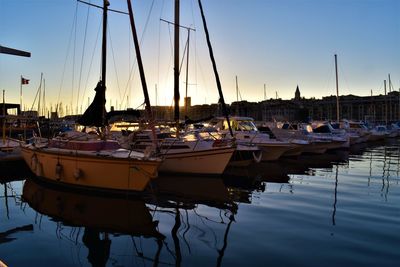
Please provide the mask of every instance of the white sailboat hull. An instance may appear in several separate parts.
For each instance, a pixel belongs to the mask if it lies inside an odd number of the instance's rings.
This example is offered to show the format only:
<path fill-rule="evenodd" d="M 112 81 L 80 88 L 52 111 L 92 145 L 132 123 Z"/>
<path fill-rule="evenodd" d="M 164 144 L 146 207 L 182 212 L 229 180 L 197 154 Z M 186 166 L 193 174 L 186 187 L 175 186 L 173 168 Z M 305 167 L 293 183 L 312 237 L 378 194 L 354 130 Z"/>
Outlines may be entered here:
<path fill-rule="evenodd" d="M 203 150 L 187 152 L 169 153 L 164 156 L 164 160 L 159 169 L 159 172 L 166 173 L 171 173 L 211 175 L 219 175 L 223 173 L 231 158 L 235 149 L 234 147 L 224 147 L 222 148 L 218 148 Z"/>
<path fill-rule="evenodd" d="M 294 148 L 296 146 L 289 143 L 283 144 L 276 143 L 278 144 L 270 143 L 258 143 L 257 146 L 261 147 L 262 153 L 262 161 L 271 161 L 278 160 L 285 152 L 289 151 Z"/>

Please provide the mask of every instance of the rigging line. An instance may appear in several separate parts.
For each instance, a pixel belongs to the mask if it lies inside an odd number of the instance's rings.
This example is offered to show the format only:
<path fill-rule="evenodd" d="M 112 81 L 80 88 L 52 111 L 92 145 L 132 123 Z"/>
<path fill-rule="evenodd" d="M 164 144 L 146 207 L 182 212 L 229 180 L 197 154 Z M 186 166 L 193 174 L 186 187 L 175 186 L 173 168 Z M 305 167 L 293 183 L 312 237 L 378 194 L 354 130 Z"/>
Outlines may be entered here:
<path fill-rule="evenodd" d="M 79 77 L 78 86 L 77 96 L 76 107 L 78 110 L 79 102 L 80 90 L 83 66 L 84 57 L 85 53 L 86 42 L 87 36 L 87 31 L 89 18 L 90 6 L 88 5 L 86 17 L 85 27 L 83 44 L 82 51 L 81 61 Z M 78 111 L 77 109 L 77 113 L 78 115 Z M 89 1 L 90 3 L 90 0 Z"/>
<path fill-rule="evenodd" d="M 145 104 L 145 102 L 142 103 L 134 109 L 137 109 L 135 110 L 139 109 L 139 108 L 144 106 Z"/>
<path fill-rule="evenodd" d="M 179 69 L 179 73 L 181 73 L 181 71 L 184 61 L 186 53 L 187 54 L 186 52 L 188 44 L 188 40 L 189 41 L 188 39 L 185 44 L 184 51 L 183 49 L 183 54 L 181 62 Z"/>
<path fill-rule="evenodd" d="M 95 43 L 92 54 L 91 61 L 89 67 L 86 81 L 83 94 L 82 95 L 82 102 L 85 100 L 83 100 L 86 93 L 86 89 L 88 86 L 89 79 L 92 68 L 93 63 L 95 54 L 96 54 L 96 50 L 100 34 L 100 30 L 102 29 L 102 23 L 100 20 L 98 29 Z"/>
<path fill-rule="evenodd" d="M 193 1 L 190 1 L 190 4 L 192 16 L 192 22 L 193 27 L 194 29 L 198 28 L 196 26 L 195 20 L 194 11 Z M 195 89 L 197 95 L 197 65 L 197 58 L 195 57 L 194 63 L 195 69 Z M 196 41 L 196 36 L 195 34 L 194 39 L 195 51 L 197 50 Z M 195 53 L 195 55 L 196 55 L 196 51 Z"/>
<path fill-rule="evenodd" d="M 133 64 L 131 59 L 135 58 L 134 57 L 134 55 L 135 49 L 131 49 L 134 47 L 133 34 L 132 32 L 130 23 L 127 23 L 128 39 L 128 70 L 132 64 Z M 121 93 L 119 91 L 119 99 L 121 99 L 123 100 Z M 129 90 L 131 90 L 132 86 L 132 85 L 130 82 Z M 116 106 L 118 107 L 118 101 L 116 101 Z M 120 107 L 122 107 L 122 101 L 121 100 Z M 120 109 L 122 109 L 123 108 L 118 108 Z"/>
<path fill-rule="evenodd" d="M 155 0 L 153 0 L 151 4 L 149 12 L 147 17 L 146 20 L 142 35 L 141 40 L 141 45 L 144 38 L 145 34 L 147 31 L 148 26 L 150 19 L 153 9 Z"/>
<path fill-rule="evenodd" d="M 194 64 L 195 80 L 195 91 L 197 95 L 198 92 L 198 78 L 197 67 L 197 63 L 198 61 L 196 56 L 197 54 L 197 36 L 195 32 L 194 37 L 194 48 L 195 52 L 194 55 L 195 53 Z"/>
<path fill-rule="evenodd" d="M 134 80 L 136 67 L 136 61 L 134 61 L 132 66 L 130 68 L 129 75 L 125 88 L 123 96 L 121 99 L 122 105 L 123 103 L 124 99 L 125 101 L 125 97 L 127 94 L 128 88 L 131 82 Z"/>
<path fill-rule="evenodd" d="M 331 89 L 330 85 L 333 79 L 331 78 L 333 78 L 334 70 L 335 70 L 334 68 L 335 64 L 334 61 L 334 57 L 331 62 L 331 64 L 329 64 L 330 68 L 327 77 L 328 75 L 328 79 L 326 80 L 325 81 L 325 89 L 327 92 L 331 91 L 332 87 Z"/>
<path fill-rule="evenodd" d="M 201 79 L 204 83 L 205 87 L 205 94 L 209 96 L 208 87 L 212 87 L 210 86 L 206 86 L 209 84 L 206 84 L 207 80 L 206 78 L 205 80 L 205 76 L 203 68 L 201 64 L 201 61 L 196 61 L 196 79 L 197 79 L 197 67 L 198 67 L 200 73 Z M 195 57 L 196 59 L 200 56 L 198 56 L 198 51 L 196 46 L 195 51 Z M 198 84 L 198 80 L 197 80 L 196 81 L 196 89 Z"/>
<path fill-rule="evenodd" d="M 161 35 L 161 21 L 159 21 L 159 25 L 158 30 L 159 28 L 158 37 L 158 47 L 157 64 L 157 83 L 159 86 L 160 78 L 160 51 Z M 157 100 L 156 101 L 157 103 Z"/>
<path fill-rule="evenodd" d="M 75 67 L 76 49 L 77 29 L 77 17 L 76 15 L 76 20 L 74 32 L 73 50 L 72 67 L 72 81 L 71 92 L 71 96 L 70 106 L 71 108 L 70 113 L 72 116 L 73 112 L 73 102 L 74 92 L 75 74 Z"/>
<path fill-rule="evenodd" d="M 348 84 L 346 76 L 340 64 L 339 63 L 339 68 L 341 71 L 341 76 L 343 76 L 343 81 L 344 79 L 345 85 L 347 86 L 346 90 L 347 88 L 348 92 L 352 92 L 350 90 L 349 84 Z"/>
<path fill-rule="evenodd" d="M 173 54 L 173 46 L 174 48 L 173 44 L 171 32 L 171 28 L 169 24 L 168 26 L 169 35 L 170 43 L 170 48 L 172 56 Z"/>
<path fill-rule="evenodd" d="M 159 28 L 158 43 L 158 51 L 157 74 L 157 83 L 159 86 L 160 82 L 160 61 L 161 39 L 161 18 L 163 13 L 165 1 L 163 0 L 162 3 L 159 18 L 159 23 L 158 30 Z"/>
<path fill-rule="evenodd" d="M 190 5 L 192 16 L 192 24 L 195 26 L 192 28 L 196 29 L 194 12 L 193 1 L 190 1 Z"/>
<path fill-rule="evenodd" d="M 39 86 L 37 91 L 33 102 L 31 107 L 30 111 L 32 111 L 34 106 L 39 93 L 41 91 L 42 81 L 43 74 L 42 73 Z M 39 113 L 39 110 L 38 111 Z"/>
<path fill-rule="evenodd" d="M 74 16 L 72 25 L 69 39 L 67 49 L 67 51 L 64 63 L 61 80 L 58 96 L 56 106 L 56 112 L 58 112 L 58 110 L 60 99 L 61 92 L 63 84 L 66 67 L 66 66 L 68 59 L 72 37 L 72 35 L 74 31 L 74 26 L 76 29 L 77 13 L 78 3 L 76 3 L 75 15 Z"/>
<path fill-rule="evenodd" d="M 173 59 L 173 49 L 171 30 L 169 26 L 168 29 L 168 30 L 170 42 L 170 51 L 169 60 L 167 66 L 167 71 L 165 71 L 165 76 L 164 81 L 165 79 L 165 84 L 167 84 L 168 78 L 171 74 L 169 70 L 170 70 L 169 66 L 173 65 L 171 63 Z"/>
<path fill-rule="evenodd" d="M 112 42 L 111 33 L 109 29 L 109 27 L 107 27 L 108 29 L 108 33 L 110 42 L 110 46 L 112 54 L 113 62 L 116 78 L 118 90 L 120 96 L 121 98 L 121 93 L 119 81 L 117 69 L 115 58 L 115 55 Z"/>

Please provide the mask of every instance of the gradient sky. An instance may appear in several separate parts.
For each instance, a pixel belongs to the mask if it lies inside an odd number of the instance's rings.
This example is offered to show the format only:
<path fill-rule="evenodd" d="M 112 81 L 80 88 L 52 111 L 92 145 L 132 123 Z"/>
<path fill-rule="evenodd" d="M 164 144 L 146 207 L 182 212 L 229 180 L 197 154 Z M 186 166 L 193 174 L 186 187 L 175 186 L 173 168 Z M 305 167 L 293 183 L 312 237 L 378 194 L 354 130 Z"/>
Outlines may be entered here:
<path fill-rule="evenodd" d="M 202 0 L 226 103 L 236 101 L 235 75 L 237 76 L 241 99 L 254 102 L 263 100 L 265 83 L 267 97 L 293 98 L 298 84 L 303 97 L 320 97 L 335 94 L 334 54 L 338 54 L 339 84 L 340 94 L 371 95 L 384 93 L 383 82 L 390 72 L 395 91 L 400 88 L 400 0 Z M 6 90 L 6 101 L 19 103 L 20 76 L 30 79 L 30 84 L 23 86 L 24 106 L 30 109 L 39 85 L 41 72 L 45 76 L 46 104 L 54 107 L 57 102 L 73 106 L 74 110 L 87 107 L 88 99 L 93 99 L 95 86 L 100 76 L 100 38 L 98 31 L 101 24 L 101 11 L 72 0 L 0 0 L 0 44 L 32 52 L 32 58 L 26 58 L 0 54 L 0 89 Z M 171 105 L 173 97 L 173 28 L 159 19 L 173 20 L 173 0 L 132 0 L 150 96 L 152 104 Z M 136 64 L 128 16 L 110 12 L 109 18 L 107 104 L 136 108 L 144 101 Z M 189 65 L 189 80 L 188 93 L 192 98 L 192 104 L 216 103 L 218 99 L 217 89 L 209 58 L 197 0 L 181 0 L 181 24 L 197 29 L 191 35 Z M 125 0 L 111 0 L 111 9 L 127 11 Z M 186 65 L 183 64 L 181 75 L 181 100 L 185 94 Z M 188 31 L 181 30 L 181 59 Z M 96 4 L 102 5 L 101 0 L 91 0 Z M 155 91 L 156 84 L 158 93 L 156 100 Z M 129 69 L 133 69 L 130 80 Z"/>

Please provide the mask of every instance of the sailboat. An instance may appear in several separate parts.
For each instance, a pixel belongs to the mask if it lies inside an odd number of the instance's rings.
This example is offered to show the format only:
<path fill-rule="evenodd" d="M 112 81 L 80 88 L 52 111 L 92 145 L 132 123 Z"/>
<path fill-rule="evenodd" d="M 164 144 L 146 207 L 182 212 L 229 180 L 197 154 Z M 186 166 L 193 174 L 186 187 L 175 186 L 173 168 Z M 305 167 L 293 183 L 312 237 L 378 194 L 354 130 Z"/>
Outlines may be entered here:
<path fill-rule="evenodd" d="M 160 154 L 164 160 L 160 167 L 159 171 L 163 173 L 195 174 L 202 175 L 221 175 L 224 171 L 230 160 L 235 150 L 235 146 L 230 142 L 221 142 L 221 140 L 206 138 L 201 138 L 199 134 L 195 132 L 186 134 L 180 133 L 179 110 L 179 26 L 179 16 L 180 0 L 175 0 L 175 32 L 174 55 L 175 62 L 174 71 L 174 118 L 177 128 L 175 137 L 167 136 L 164 134 L 155 135 L 149 131 L 144 130 L 139 132 L 133 132 L 127 140 L 121 141 L 121 143 L 136 150 L 142 151 L 153 145 L 156 140 Z M 221 95 L 222 91 L 219 89 Z"/>
<path fill-rule="evenodd" d="M 1 127 L 2 131 L 2 139 L 0 142 L 0 162 L 5 161 L 9 161 L 22 160 L 21 154 L 20 151 L 20 141 L 11 137 L 11 125 L 9 126 L 10 130 L 10 136 L 8 137 L 6 136 L 6 132 L 7 122 L 8 116 L 6 116 L 5 92 L 5 90 L 4 89 L 3 92 L 3 97 L 2 110 L 3 114 L 0 118 Z"/>
<path fill-rule="evenodd" d="M 77 187 L 92 190 L 109 190 L 123 192 L 144 191 L 152 179 L 156 178 L 158 174 L 158 169 L 163 160 L 144 153 L 121 149 L 117 142 L 106 138 L 106 130 L 107 124 L 105 104 L 106 100 L 106 66 L 107 14 L 109 2 L 104 0 L 103 9 L 102 67 L 101 79 L 95 88 L 96 94 L 93 101 L 78 122 L 84 126 L 96 127 L 97 135 L 76 132 L 56 137 L 45 143 L 35 142 L 23 145 L 21 149 L 23 158 L 30 168 L 38 177 L 45 181 L 68 187 Z"/>

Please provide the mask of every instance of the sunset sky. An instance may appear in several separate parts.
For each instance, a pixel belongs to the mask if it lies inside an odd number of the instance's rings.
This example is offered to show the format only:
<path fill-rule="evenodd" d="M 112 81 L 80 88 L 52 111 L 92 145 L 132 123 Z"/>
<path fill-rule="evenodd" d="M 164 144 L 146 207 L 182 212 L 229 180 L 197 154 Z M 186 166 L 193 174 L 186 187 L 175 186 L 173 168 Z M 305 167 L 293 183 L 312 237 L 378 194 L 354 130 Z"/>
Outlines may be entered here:
<path fill-rule="evenodd" d="M 319 97 L 336 94 L 335 83 L 334 54 L 338 54 L 339 86 L 340 94 L 370 95 L 372 90 L 374 95 L 384 93 L 383 82 L 390 72 L 395 91 L 400 89 L 400 1 L 396 0 L 202 0 L 226 103 L 236 101 L 236 75 L 241 99 L 256 102 L 263 100 L 265 83 L 267 98 L 294 98 L 295 89 L 298 84 L 303 97 Z M 57 102 L 62 102 L 64 106 L 72 106 L 75 112 L 87 106 L 88 101 L 93 99 L 95 86 L 100 76 L 100 42 L 101 10 L 70 0 L 0 0 L 0 45 L 32 52 L 32 58 L 27 58 L 0 54 L 0 90 L 6 90 L 6 102 L 19 103 L 20 75 L 30 80 L 29 84 L 23 86 L 23 106 L 30 110 L 39 86 L 41 72 L 45 80 L 46 105 L 54 107 Z M 174 0 L 131 0 L 141 43 L 141 51 L 152 105 L 172 105 L 173 95 L 173 27 L 159 19 L 173 21 Z M 128 15 L 109 12 L 107 107 L 111 104 L 119 108 L 138 107 L 144 102 L 133 46 Z M 181 25 L 196 29 L 190 36 L 189 78 L 188 95 L 192 97 L 192 104 L 209 104 L 218 102 L 218 94 L 206 43 L 197 0 L 181 0 Z M 184 57 L 180 78 L 181 100 L 185 94 L 186 61 Z M 110 8 L 127 12 L 126 0 L 111 0 Z M 181 61 L 187 37 L 187 30 L 181 30 Z M 103 5 L 101 0 L 91 0 L 93 4 Z"/>

